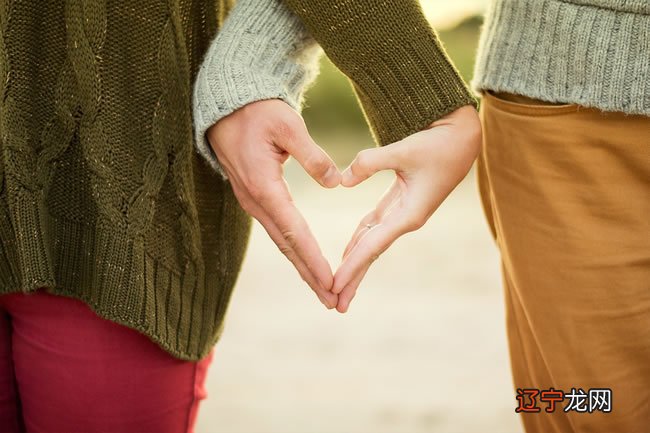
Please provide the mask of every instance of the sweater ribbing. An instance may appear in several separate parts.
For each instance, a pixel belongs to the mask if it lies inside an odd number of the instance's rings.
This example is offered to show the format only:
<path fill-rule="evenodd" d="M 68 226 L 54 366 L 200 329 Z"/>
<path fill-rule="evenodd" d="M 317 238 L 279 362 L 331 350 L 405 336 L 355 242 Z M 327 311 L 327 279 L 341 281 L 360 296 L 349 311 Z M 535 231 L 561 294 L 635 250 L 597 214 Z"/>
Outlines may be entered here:
<path fill-rule="evenodd" d="M 376 141 L 383 146 L 402 139 L 427 127 L 436 120 L 465 105 L 478 105 L 469 89 L 448 57 L 437 36 L 424 15 L 419 0 L 404 0 L 398 1 L 370 0 L 359 1 L 341 0 L 316 1 L 312 0 L 283 0 L 296 13 L 335 65 L 351 79 L 354 91 L 361 102 L 363 111 Z"/>
<path fill-rule="evenodd" d="M 301 110 L 305 90 L 318 74 L 318 60 L 322 51 L 301 22 L 280 0 L 239 0 L 224 23 L 223 27 L 211 45 L 203 60 L 194 85 L 193 103 L 196 149 L 223 178 L 228 179 L 205 135 L 207 129 L 229 114 L 251 102 L 270 99 L 281 99 L 297 111 Z"/>
<path fill-rule="evenodd" d="M 639 0 L 494 0 L 488 11 L 480 44 L 473 87 L 477 91 L 490 90 L 511 92 L 551 102 L 575 103 L 608 111 L 650 115 L 650 15 L 650 1 Z"/>

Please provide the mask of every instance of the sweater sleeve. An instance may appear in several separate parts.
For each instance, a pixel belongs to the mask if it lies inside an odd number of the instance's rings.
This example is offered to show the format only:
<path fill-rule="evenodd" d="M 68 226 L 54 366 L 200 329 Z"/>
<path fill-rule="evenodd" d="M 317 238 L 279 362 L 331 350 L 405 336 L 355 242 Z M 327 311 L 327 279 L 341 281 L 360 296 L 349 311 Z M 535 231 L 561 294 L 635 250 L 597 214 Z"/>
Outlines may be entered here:
<path fill-rule="evenodd" d="M 402 0 L 398 1 L 370 0 L 359 1 L 351 0 L 284 0 L 288 7 L 297 14 L 336 66 L 351 80 L 375 139 L 382 145 L 397 141 L 425 128 L 436 120 L 464 105 L 477 106 L 477 102 L 446 54 L 436 34 L 425 17 L 418 0 Z"/>
<path fill-rule="evenodd" d="M 193 88 L 193 123 L 196 150 L 223 178 L 228 179 L 206 137 L 206 131 L 223 117 L 252 102 L 269 99 L 281 99 L 300 112 L 304 90 L 315 78 L 318 72 L 318 61 L 322 51 L 301 22 L 280 0 L 239 0 L 229 14 L 220 31 L 210 45 L 201 63 Z"/>

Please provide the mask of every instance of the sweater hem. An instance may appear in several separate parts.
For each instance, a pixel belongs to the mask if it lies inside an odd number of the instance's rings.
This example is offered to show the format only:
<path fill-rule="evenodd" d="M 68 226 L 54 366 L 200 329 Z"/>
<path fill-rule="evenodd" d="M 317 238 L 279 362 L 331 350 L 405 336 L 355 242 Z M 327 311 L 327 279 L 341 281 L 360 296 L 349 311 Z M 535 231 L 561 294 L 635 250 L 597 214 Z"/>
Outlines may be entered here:
<path fill-rule="evenodd" d="M 18 210 L 13 219 L 4 221 L 0 231 L 0 294 L 27 293 L 43 288 L 51 293 L 75 298 L 85 302 L 98 316 L 136 330 L 144 334 L 175 358 L 195 362 L 206 356 L 220 337 L 232 287 L 219 275 L 207 272 L 205 278 L 189 260 L 182 271 L 173 269 L 148 253 L 143 236 L 130 234 L 126 228 L 106 227 L 100 222 L 91 224 L 51 215 L 38 204 L 40 200 L 31 198 L 31 193 L 24 192 L 21 199 L 14 202 Z M 203 305 L 215 305 L 207 310 Z M 36 257 L 34 251 L 40 252 Z"/>
<path fill-rule="evenodd" d="M 573 103 L 606 111 L 645 115 L 650 115 L 650 58 L 646 53 L 650 42 L 650 15 L 558 0 L 495 0 L 488 12 L 480 43 L 472 89 L 480 94 L 487 90 L 511 92 L 550 102 Z"/>
<path fill-rule="evenodd" d="M 114 311 L 99 304 L 94 304 L 90 298 L 83 293 L 74 291 L 61 286 L 53 285 L 47 281 L 41 285 L 35 284 L 26 292 L 20 289 L 10 290 L 3 290 L 0 295 L 14 293 L 30 293 L 42 288 L 47 292 L 54 295 L 67 297 L 84 302 L 95 314 L 102 318 L 140 332 L 156 344 L 167 353 L 180 360 L 195 362 L 199 361 L 209 354 L 210 350 L 217 344 L 221 336 L 221 330 L 210 340 L 208 345 L 205 350 L 196 354 L 189 354 L 186 352 L 180 351 L 163 337 L 153 332 L 141 323 L 132 320 L 126 317 L 122 317 Z"/>

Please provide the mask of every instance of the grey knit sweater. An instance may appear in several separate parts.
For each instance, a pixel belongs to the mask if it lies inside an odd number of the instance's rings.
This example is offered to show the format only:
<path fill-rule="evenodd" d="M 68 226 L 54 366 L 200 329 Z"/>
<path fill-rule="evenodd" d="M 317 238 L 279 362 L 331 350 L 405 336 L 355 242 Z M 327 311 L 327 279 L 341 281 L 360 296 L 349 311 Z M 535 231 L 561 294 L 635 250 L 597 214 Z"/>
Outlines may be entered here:
<path fill-rule="evenodd" d="M 576 103 L 605 110 L 650 115 L 650 0 L 493 0 L 488 11 L 480 43 L 473 88 L 480 92 L 485 90 L 506 91 L 552 102 Z"/>
<path fill-rule="evenodd" d="M 228 178 L 219 163 L 205 135 L 207 129 L 224 117 L 251 102 L 270 99 L 281 99 L 297 110 L 301 109 L 305 89 L 314 79 L 318 72 L 318 60 L 322 52 L 315 40 L 311 37 L 302 23 L 280 0 L 239 0 L 230 13 L 217 37 L 213 40 L 203 60 L 195 81 L 193 95 L 194 128 L 196 149 L 224 179 Z"/>

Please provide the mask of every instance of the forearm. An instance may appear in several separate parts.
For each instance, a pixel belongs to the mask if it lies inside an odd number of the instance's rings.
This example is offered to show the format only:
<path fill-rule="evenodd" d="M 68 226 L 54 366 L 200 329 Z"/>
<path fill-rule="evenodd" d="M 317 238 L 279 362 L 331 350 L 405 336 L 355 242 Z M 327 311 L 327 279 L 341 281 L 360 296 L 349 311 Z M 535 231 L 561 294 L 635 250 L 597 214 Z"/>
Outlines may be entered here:
<path fill-rule="evenodd" d="M 404 138 L 427 127 L 436 120 L 464 105 L 476 105 L 476 101 L 446 54 L 433 30 L 426 19 L 417 0 L 384 1 L 376 0 L 357 1 L 339 0 L 320 1 L 308 0 L 284 0 L 288 7 L 300 17 L 313 36 L 340 70 L 350 78 L 375 136 L 380 144 L 387 144 Z"/>
<path fill-rule="evenodd" d="M 193 108 L 195 144 L 197 150 L 221 176 L 226 177 L 206 137 L 206 131 L 223 117 L 252 102 L 268 99 L 281 99 L 300 112 L 304 90 L 317 74 L 320 48 L 297 16 L 292 13 L 278 0 L 239 0 L 224 23 L 223 27 L 208 49 L 198 72 L 193 91 Z"/>

